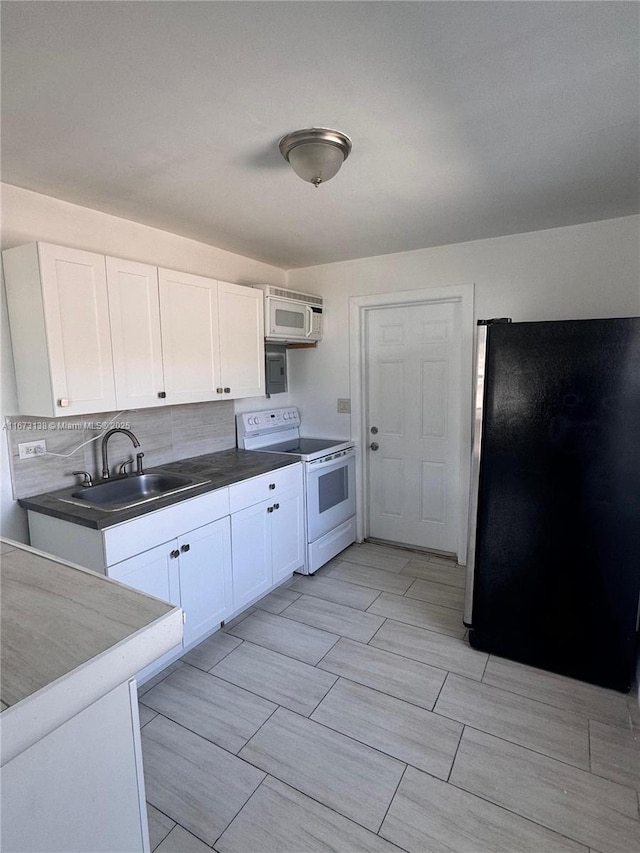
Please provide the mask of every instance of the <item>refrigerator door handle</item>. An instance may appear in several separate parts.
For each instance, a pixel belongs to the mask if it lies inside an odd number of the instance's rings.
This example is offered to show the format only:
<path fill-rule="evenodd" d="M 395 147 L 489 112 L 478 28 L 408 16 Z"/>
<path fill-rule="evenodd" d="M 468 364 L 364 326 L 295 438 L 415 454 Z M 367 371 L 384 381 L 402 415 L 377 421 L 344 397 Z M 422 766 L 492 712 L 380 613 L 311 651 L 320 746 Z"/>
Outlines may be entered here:
<path fill-rule="evenodd" d="M 474 586 L 479 483 L 482 443 L 484 392 L 487 345 L 488 325 L 487 321 L 479 321 L 478 325 L 475 368 L 476 377 L 475 382 L 473 434 L 471 468 L 468 543 L 465 596 L 463 622 L 468 627 L 472 627 L 473 617 L 473 590 Z"/>

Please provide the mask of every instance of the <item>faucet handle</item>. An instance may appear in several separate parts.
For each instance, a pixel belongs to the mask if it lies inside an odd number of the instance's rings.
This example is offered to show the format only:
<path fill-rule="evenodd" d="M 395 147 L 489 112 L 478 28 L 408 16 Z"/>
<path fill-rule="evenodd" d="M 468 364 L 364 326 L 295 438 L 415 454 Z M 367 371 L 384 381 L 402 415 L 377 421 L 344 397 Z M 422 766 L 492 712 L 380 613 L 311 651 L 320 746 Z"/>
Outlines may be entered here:
<path fill-rule="evenodd" d="M 76 475 L 83 476 L 84 479 L 80 485 L 84 487 L 92 487 L 92 478 L 90 473 L 85 471 L 73 471 L 71 475 Z"/>
<path fill-rule="evenodd" d="M 127 466 L 131 464 L 132 465 L 134 461 L 133 458 L 129 458 L 129 459 L 123 462 L 119 467 L 119 474 L 122 475 L 127 475 L 128 473 L 126 470 Z"/>

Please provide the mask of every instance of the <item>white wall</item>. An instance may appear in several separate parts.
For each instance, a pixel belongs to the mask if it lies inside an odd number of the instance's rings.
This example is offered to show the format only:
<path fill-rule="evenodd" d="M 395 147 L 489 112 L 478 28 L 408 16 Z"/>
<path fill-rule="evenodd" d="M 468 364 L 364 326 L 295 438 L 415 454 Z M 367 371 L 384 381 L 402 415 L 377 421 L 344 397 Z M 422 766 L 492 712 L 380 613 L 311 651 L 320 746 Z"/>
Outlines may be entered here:
<path fill-rule="evenodd" d="M 240 284 L 268 283 L 283 285 L 286 281 L 286 273 L 282 269 L 193 240 L 2 183 L 2 249 L 38 240 L 74 247 L 220 279 Z"/>
<path fill-rule="evenodd" d="M 286 282 L 286 272 L 276 267 L 182 237 L 15 187 L 2 184 L 2 226 L 1 249 L 7 248 L 38 240 L 76 247 L 242 284 L 269 283 L 283 286 Z M 13 502 L 9 472 L 6 435 L 4 430 L 0 442 L 0 470 L 2 477 L 0 492 L 0 529 L 2 535 L 22 541 L 27 541 L 25 513 Z M 4 424 L 4 416 L 18 414 L 14 370 L 6 312 L 6 295 L 2 284 L 0 298 L 2 345 L 0 419 Z M 242 402 L 246 407 L 261 408 L 272 404 L 263 397 Z M 287 398 L 282 404 L 289 404 L 288 394 L 275 399 Z"/>
<path fill-rule="evenodd" d="M 516 321 L 593 318 L 640 315 L 640 217 L 634 216 L 593 223 L 357 260 L 289 271 L 288 287 L 322 295 L 325 299 L 326 335 L 316 350 L 300 351 L 290 367 L 291 381 L 307 432 L 334 437 L 350 437 L 350 415 L 336 414 L 337 397 L 350 397 L 349 370 L 348 302 L 350 296 L 471 283 L 475 283 L 475 319 L 507 316 Z"/>

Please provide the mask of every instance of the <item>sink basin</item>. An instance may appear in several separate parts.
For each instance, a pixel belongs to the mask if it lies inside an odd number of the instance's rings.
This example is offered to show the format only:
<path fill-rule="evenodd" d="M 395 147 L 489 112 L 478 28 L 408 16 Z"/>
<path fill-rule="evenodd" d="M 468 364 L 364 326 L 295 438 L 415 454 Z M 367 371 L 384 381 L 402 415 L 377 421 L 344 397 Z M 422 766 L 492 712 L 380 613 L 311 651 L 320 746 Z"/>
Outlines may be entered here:
<path fill-rule="evenodd" d="M 60 497 L 62 501 L 109 511 L 119 510 L 205 484 L 210 481 L 200 478 L 165 472 L 153 472 L 145 474 L 124 477 L 104 481 L 88 487 L 76 487 L 65 497 Z"/>

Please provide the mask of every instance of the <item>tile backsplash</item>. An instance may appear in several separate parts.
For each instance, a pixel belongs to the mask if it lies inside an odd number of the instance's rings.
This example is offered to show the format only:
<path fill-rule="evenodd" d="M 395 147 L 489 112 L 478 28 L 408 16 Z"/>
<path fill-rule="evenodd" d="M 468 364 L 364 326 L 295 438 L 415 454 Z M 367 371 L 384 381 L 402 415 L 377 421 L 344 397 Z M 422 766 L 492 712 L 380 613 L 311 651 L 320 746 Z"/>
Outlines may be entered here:
<path fill-rule="evenodd" d="M 136 452 L 144 451 L 144 468 L 156 467 L 168 462 L 227 449 L 236 445 L 233 401 L 222 401 L 113 412 L 54 419 L 20 416 L 7 417 L 3 429 L 8 445 L 14 498 L 18 499 L 70 486 L 78 479 L 71 476 L 73 471 L 86 470 L 96 479 L 102 474 L 101 441 L 89 441 L 106 433 L 108 421 L 114 421 L 108 428 L 118 426 L 130 429 L 140 442 L 140 448 L 134 448 L 127 435 L 114 435 L 109 442 L 109 461 L 112 474 L 123 461 L 135 457 Z M 46 440 L 46 454 L 24 460 L 19 458 L 18 443 Z"/>

